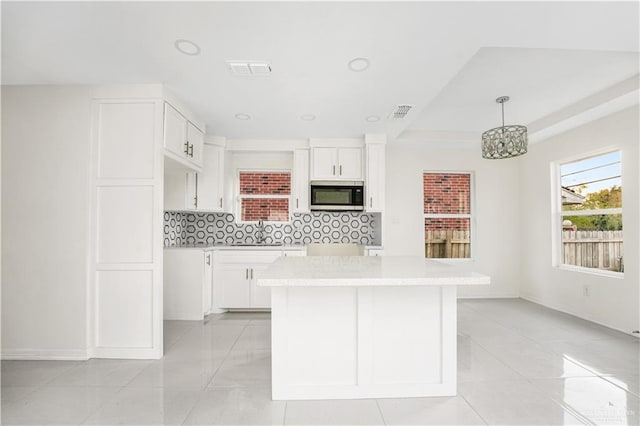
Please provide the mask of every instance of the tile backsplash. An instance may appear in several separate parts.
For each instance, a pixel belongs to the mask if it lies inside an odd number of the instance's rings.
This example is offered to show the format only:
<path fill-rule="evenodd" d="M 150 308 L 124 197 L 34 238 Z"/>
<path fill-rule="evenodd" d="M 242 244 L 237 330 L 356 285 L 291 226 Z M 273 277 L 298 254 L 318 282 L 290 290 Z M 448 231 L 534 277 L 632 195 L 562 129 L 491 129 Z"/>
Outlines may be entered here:
<path fill-rule="evenodd" d="M 287 223 L 265 223 L 265 242 L 269 244 L 280 243 L 287 245 L 318 243 L 354 243 L 366 245 L 376 244 L 375 228 L 375 221 L 380 219 L 376 214 L 355 212 L 313 212 L 293 214 L 292 221 Z M 199 213 L 167 211 L 164 214 L 164 246 L 228 244 L 237 243 L 243 243 L 250 244 L 255 242 L 256 223 L 236 223 L 234 215 L 225 213 Z"/>

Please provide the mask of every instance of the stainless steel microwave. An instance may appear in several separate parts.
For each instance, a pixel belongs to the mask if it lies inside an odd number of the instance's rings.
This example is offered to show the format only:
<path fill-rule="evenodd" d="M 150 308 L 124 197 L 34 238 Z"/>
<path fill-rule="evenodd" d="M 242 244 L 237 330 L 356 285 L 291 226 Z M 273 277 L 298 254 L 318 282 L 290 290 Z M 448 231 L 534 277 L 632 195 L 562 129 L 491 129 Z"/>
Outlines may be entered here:
<path fill-rule="evenodd" d="M 310 191 L 310 209 L 318 211 L 360 211 L 364 210 L 364 184 L 360 181 L 312 181 Z"/>

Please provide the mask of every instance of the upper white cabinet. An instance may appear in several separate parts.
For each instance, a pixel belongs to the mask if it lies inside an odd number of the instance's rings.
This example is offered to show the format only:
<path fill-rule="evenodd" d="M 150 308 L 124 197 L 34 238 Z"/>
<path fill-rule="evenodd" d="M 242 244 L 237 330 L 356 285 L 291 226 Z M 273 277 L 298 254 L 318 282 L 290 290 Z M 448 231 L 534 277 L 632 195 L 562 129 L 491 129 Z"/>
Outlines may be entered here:
<path fill-rule="evenodd" d="M 311 180 L 363 180 L 363 150 L 359 147 L 313 147 L 311 150 Z"/>
<path fill-rule="evenodd" d="M 225 150 L 223 146 L 205 144 L 203 152 L 204 162 L 203 172 L 197 174 L 197 179 L 198 189 L 197 193 L 198 201 L 196 209 L 210 211 L 221 212 L 225 210 L 224 182 L 225 162 Z"/>
<path fill-rule="evenodd" d="M 183 165 L 193 169 L 200 170 L 203 165 L 203 155 L 204 133 L 199 129 L 182 114 L 170 104 L 165 101 L 164 108 L 164 139 L 165 155 Z"/>
<path fill-rule="evenodd" d="M 385 145 L 380 143 L 366 144 L 366 172 L 365 187 L 366 201 L 365 210 L 369 212 L 383 212 L 385 204 Z"/>
<path fill-rule="evenodd" d="M 188 172 L 178 169 L 165 169 L 164 204 L 164 210 L 182 210 L 216 212 L 223 212 L 228 204 L 224 195 L 224 165 L 225 151 L 223 146 L 204 144 L 201 156 L 204 162 L 204 166 L 201 172 Z"/>
<path fill-rule="evenodd" d="M 309 213 L 309 149 L 294 149 L 293 170 L 292 201 L 292 206 L 291 211 L 294 213 Z"/>

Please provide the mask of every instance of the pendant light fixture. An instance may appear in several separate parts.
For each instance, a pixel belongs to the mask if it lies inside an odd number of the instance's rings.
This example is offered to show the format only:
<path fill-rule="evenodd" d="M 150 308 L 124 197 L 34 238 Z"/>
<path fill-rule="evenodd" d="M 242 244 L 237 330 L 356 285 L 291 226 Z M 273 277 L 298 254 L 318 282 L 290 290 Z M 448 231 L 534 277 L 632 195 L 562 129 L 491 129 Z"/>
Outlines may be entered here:
<path fill-rule="evenodd" d="M 505 126 L 504 121 L 504 103 L 510 100 L 508 96 L 501 96 L 496 99 L 496 102 L 501 104 L 502 108 L 502 126 L 485 131 L 482 135 L 482 157 L 486 159 L 501 159 L 519 156 L 527 152 L 527 130 L 526 126 L 516 125 L 511 125 Z"/>

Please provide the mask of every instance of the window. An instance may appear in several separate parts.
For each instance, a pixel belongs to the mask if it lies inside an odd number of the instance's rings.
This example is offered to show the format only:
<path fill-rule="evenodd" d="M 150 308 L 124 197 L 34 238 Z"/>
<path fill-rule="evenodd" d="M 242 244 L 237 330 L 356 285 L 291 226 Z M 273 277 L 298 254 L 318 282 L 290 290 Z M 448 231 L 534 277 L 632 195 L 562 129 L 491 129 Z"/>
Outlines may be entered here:
<path fill-rule="evenodd" d="M 239 185 L 240 221 L 256 221 L 260 219 L 270 221 L 289 221 L 289 200 L 291 192 L 291 173 L 287 171 L 271 171 L 267 172 L 245 171 L 239 171 Z"/>
<path fill-rule="evenodd" d="M 569 162 L 559 165 L 559 190 L 561 195 L 559 199 L 559 222 L 561 238 L 561 264 L 579 267 L 618 272 L 624 272 L 623 245 L 621 155 L 620 150 Z"/>
<path fill-rule="evenodd" d="M 471 251 L 470 231 L 471 227 L 471 173 L 432 173 L 428 172 L 423 174 L 424 216 L 425 250 L 425 258 L 471 258 Z"/>

